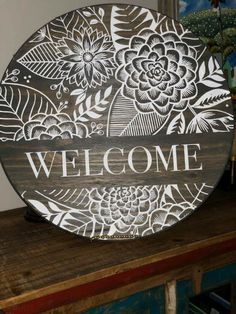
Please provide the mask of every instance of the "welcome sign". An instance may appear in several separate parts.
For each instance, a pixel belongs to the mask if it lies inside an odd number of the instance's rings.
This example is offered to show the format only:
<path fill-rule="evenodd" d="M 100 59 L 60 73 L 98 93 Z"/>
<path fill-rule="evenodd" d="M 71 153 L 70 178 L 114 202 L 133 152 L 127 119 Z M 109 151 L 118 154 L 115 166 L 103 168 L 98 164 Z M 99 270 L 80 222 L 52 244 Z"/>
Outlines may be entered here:
<path fill-rule="evenodd" d="M 222 174 L 229 155 L 233 133 L 233 115 L 229 92 L 221 69 L 216 59 L 210 55 L 201 41 L 179 23 L 154 11 L 135 6 L 123 5 L 104 5 L 83 8 L 58 17 L 37 31 L 18 51 L 7 68 L 0 86 L 0 119 L 1 159 L 8 177 L 21 197 L 45 219 L 62 228 L 85 237 L 100 239 L 121 239 L 141 237 L 158 232 L 180 221 L 193 212 L 210 194 Z"/>

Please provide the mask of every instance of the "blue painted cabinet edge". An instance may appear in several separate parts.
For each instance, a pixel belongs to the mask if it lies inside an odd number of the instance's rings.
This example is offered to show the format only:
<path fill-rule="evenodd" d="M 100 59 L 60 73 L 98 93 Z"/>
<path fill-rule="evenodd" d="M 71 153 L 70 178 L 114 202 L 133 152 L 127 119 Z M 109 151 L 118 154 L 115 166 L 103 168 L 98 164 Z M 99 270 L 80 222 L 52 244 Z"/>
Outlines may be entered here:
<path fill-rule="evenodd" d="M 156 287 L 140 292 L 134 294 L 128 297 L 120 299 L 111 303 L 106 304 L 89 310 L 83 313 L 86 314 L 144 314 L 165 314 L 165 289 L 164 285 Z"/>

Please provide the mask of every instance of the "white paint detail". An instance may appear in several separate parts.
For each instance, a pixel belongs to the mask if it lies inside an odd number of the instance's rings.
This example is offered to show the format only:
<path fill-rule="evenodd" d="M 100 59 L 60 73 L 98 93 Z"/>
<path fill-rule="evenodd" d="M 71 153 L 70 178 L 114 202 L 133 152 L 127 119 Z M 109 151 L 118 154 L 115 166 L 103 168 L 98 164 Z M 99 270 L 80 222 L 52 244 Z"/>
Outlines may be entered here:
<path fill-rule="evenodd" d="M 32 199 L 28 201 L 34 208 L 48 220 L 69 231 L 81 235 L 93 238 L 94 236 L 105 240 L 112 236 L 116 237 L 119 234 L 132 234 L 135 236 L 142 236 L 154 233 L 158 230 L 162 230 L 174 223 L 182 219 L 196 208 L 201 201 L 198 196 L 208 194 L 212 187 L 205 183 L 197 184 L 192 184 L 174 185 L 137 186 L 105 187 L 78 190 L 76 189 L 63 190 L 63 196 L 59 198 L 56 190 L 47 192 L 35 191 L 36 195 L 40 195 L 42 202 Z M 126 201 L 123 200 L 124 206 L 123 211 L 126 212 L 125 216 L 119 215 L 115 216 L 111 216 L 111 212 L 121 209 L 118 204 L 122 193 L 127 197 Z M 130 207 L 129 206 L 130 199 L 139 199 L 139 202 L 131 210 L 143 211 L 136 218 L 129 214 Z M 110 210 L 109 216 L 104 216 L 103 212 L 106 207 L 106 203 L 112 202 L 113 206 Z M 71 206 L 64 202 L 70 196 L 78 200 L 76 203 L 71 200 Z M 101 233 L 97 236 L 95 229 L 102 226 Z M 149 206 L 144 211 L 144 207 L 145 202 L 149 202 Z M 78 210 L 81 216 L 78 219 Z M 176 197 L 180 199 L 176 203 Z M 86 232 L 84 234 L 84 228 L 86 228 Z M 190 199 L 187 202 L 186 198 Z M 53 209 L 53 214 L 50 210 Z"/>

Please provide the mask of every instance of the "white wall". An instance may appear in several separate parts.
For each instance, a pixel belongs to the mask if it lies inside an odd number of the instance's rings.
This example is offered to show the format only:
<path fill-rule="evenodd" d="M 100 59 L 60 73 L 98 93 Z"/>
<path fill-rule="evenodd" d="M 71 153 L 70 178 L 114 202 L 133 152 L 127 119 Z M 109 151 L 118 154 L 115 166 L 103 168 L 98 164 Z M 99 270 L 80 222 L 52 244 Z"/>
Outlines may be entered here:
<path fill-rule="evenodd" d="M 0 0 L 0 77 L 2 77 L 5 70 L 12 57 L 20 47 L 35 31 L 48 22 L 58 16 L 69 11 L 88 5 L 111 3 L 127 3 L 140 5 L 157 10 L 157 0 L 115 0 L 111 1 L 107 0 L 42 0 Z M 11 186 L 0 165 L 0 211 L 26 206 Z"/>

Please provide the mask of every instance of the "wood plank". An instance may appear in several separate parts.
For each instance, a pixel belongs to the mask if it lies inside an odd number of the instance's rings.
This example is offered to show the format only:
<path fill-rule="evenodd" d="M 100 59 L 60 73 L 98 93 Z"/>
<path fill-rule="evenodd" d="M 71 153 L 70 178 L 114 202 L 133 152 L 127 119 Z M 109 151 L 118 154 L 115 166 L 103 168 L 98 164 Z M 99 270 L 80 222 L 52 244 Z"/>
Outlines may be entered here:
<path fill-rule="evenodd" d="M 145 291 L 156 286 L 161 285 L 166 282 L 175 280 L 186 279 L 194 278 L 194 269 L 200 268 L 205 271 L 222 267 L 235 261 L 235 252 L 232 253 L 224 254 L 213 258 L 205 259 L 198 263 L 193 265 L 189 265 L 184 267 L 180 269 L 174 270 L 167 273 L 151 277 L 144 280 L 129 284 L 123 287 L 111 290 L 79 301 L 46 311 L 44 314 L 54 314 L 75 313 L 79 313 L 89 309 L 93 307 L 98 306 L 104 304 L 104 299 L 108 303 L 131 295 L 139 291 Z"/>
<path fill-rule="evenodd" d="M 0 308 L 12 306 L 80 285 L 104 278 L 150 264 L 185 253 L 189 253 L 200 248 L 207 248 L 213 244 L 212 252 L 217 251 L 218 244 L 226 242 L 225 249 L 229 251 L 233 249 L 233 240 L 236 236 L 236 225 L 235 196 L 222 194 L 220 198 L 215 194 L 210 201 L 198 211 L 180 224 L 158 235 L 132 241 L 116 242 L 100 242 L 96 241 L 90 242 L 83 239 L 79 239 L 75 236 L 64 232 L 48 224 L 31 224 L 23 220 L 23 210 L 17 210 L 1 213 L 0 220 L 1 275 L 0 286 Z M 128 278 L 124 276 L 123 280 L 137 280 L 136 276 Z"/>
<path fill-rule="evenodd" d="M 225 242 L 223 246 L 216 245 L 197 250 L 157 262 L 123 272 L 103 278 L 70 288 L 69 289 L 64 282 L 64 290 L 52 293 L 49 289 L 49 294 L 39 297 L 40 290 L 36 292 L 34 300 L 29 300 L 24 302 L 18 306 L 12 307 L 17 309 L 11 313 L 17 314 L 19 309 L 23 310 L 26 309 L 28 314 L 33 314 L 43 310 L 63 304 L 71 303 L 78 299 L 82 300 L 102 292 L 108 291 L 125 285 L 130 282 L 134 282 L 144 280 L 149 277 L 162 274 L 164 277 L 170 271 L 184 267 L 186 264 L 191 266 L 192 264 L 205 258 L 208 258 L 212 256 L 217 256 L 222 253 L 234 249 L 236 250 L 236 240 L 230 240 L 232 241 Z M 10 298 L 8 302 L 12 301 Z"/>
<path fill-rule="evenodd" d="M 166 310 L 166 314 L 176 314 L 176 280 L 172 280 L 174 281 L 167 282 L 165 286 L 165 298 Z"/>

